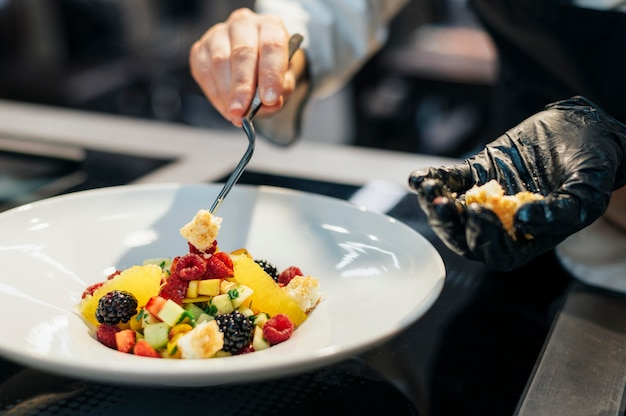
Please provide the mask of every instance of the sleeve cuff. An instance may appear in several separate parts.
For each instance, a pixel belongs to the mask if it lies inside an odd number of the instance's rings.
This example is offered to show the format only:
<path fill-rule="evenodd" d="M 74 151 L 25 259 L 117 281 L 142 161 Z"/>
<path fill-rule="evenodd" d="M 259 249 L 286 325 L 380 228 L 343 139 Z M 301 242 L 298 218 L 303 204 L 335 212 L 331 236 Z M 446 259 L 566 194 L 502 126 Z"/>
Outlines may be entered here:
<path fill-rule="evenodd" d="M 255 125 L 260 135 L 271 143 L 281 146 L 288 146 L 294 143 L 300 136 L 302 115 L 311 94 L 311 83 L 307 80 L 302 80 L 298 84 L 281 110 L 273 115 L 255 119 Z"/>

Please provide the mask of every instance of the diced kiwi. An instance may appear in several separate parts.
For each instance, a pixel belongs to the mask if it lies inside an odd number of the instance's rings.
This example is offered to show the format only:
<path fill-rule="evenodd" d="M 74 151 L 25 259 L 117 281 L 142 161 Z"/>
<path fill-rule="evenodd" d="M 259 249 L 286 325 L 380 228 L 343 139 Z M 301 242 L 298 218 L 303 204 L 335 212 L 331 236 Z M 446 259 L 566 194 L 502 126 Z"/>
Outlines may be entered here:
<path fill-rule="evenodd" d="M 169 332 L 171 328 L 167 323 L 163 322 L 158 322 L 156 323 L 146 324 L 143 331 L 144 338 L 153 348 L 158 349 L 162 348 L 168 344 L 169 338 Z"/>
<path fill-rule="evenodd" d="M 184 309 L 188 311 L 192 315 L 194 320 L 197 321 L 200 315 L 204 313 L 204 310 L 198 306 L 192 303 L 188 303 L 184 304 Z"/>

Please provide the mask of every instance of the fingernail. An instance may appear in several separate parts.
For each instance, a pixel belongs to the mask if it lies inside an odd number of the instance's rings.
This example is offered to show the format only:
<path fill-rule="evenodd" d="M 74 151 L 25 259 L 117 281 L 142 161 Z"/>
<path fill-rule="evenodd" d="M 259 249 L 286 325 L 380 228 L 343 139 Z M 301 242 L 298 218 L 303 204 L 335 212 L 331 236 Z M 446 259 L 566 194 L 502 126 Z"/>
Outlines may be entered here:
<path fill-rule="evenodd" d="M 278 97 L 276 91 L 273 89 L 269 89 L 264 92 L 263 99 L 263 101 L 268 104 L 273 104 L 277 101 Z"/>
<path fill-rule="evenodd" d="M 229 112 L 240 112 L 242 109 L 243 111 L 243 106 L 242 102 L 238 100 L 233 100 L 235 101 L 232 101 L 229 107 Z"/>

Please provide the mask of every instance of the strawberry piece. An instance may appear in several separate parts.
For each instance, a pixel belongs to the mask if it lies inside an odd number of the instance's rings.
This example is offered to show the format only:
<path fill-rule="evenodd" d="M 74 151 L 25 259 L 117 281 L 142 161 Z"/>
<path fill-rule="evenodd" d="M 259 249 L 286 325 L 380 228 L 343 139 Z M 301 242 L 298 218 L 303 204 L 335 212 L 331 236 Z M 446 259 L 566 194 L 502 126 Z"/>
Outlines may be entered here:
<path fill-rule="evenodd" d="M 177 264 L 181 257 L 182 256 L 177 256 L 173 258 L 172 261 L 170 268 L 170 275 L 175 273 L 176 271 Z"/>
<path fill-rule="evenodd" d="M 290 266 L 284 270 L 280 273 L 277 280 L 279 284 L 286 285 L 296 276 L 302 276 L 304 275 L 301 270 L 301 269 L 295 266 Z"/>
<path fill-rule="evenodd" d="M 180 305 L 182 305 L 182 301 L 186 294 L 189 282 L 181 279 L 177 274 L 173 274 L 168 277 L 166 282 L 160 290 L 159 295 L 166 299 L 170 299 Z"/>
<path fill-rule="evenodd" d="M 161 358 L 160 354 L 149 344 L 149 342 L 144 339 L 139 339 L 135 344 L 133 351 L 135 355 L 148 357 L 155 358 Z"/>
<path fill-rule="evenodd" d="M 228 253 L 222 252 L 217 252 L 208 258 L 207 263 L 207 269 L 205 274 L 205 278 L 221 279 L 225 279 L 234 276 L 234 268 L 232 260 Z"/>
<path fill-rule="evenodd" d="M 152 296 L 147 302 L 144 309 L 154 317 L 157 317 L 158 313 L 162 308 L 166 301 L 166 299 L 160 296 Z"/>
<path fill-rule="evenodd" d="M 285 314 L 277 314 L 266 322 L 263 327 L 263 335 L 270 345 L 274 345 L 286 341 L 292 336 L 294 329 L 294 324 Z"/>
<path fill-rule="evenodd" d="M 120 328 L 115 325 L 106 324 L 102 324 L 98 326 L 96 334 L 97 340 L 104 345 L 108 347 L 113 349 L 117 349 L 117 345 L 116 338 L 115 334 L 120 332 Z"/>
<path fill-rule="evenodd" d="M 201 256 L 193 253 L 189 253 L 179 258 L 176 263 L 175 272 L 182 280 L 198 280 L 202 278 L 206 271 L 207 267 L 205 259 Z"/>
<path fill-rule="evenodd" d="M 132 351 L 134 346 L 136 342 L 136 334 L 134 330 L 129 329 L 125 329 L 115 333 L 115 338 L 117 346 L 117 350 L 121 352 L 128 353 Z"/>
<path fill-rule="evenodd" d="M 241 350 L 238 354 L 245 354 L 249 353 L 254 352 L 256 351 L 252 345 L 251 343 L 250 345 L 249 345 Z"/>
<path fill-rule="evenodd" d="M 228 253 L 219 251 L 213 254 L 213 255 L 221 260 L 227 267 L 227 268 L 232 269 L 234 266 L 232 259 Z"/>

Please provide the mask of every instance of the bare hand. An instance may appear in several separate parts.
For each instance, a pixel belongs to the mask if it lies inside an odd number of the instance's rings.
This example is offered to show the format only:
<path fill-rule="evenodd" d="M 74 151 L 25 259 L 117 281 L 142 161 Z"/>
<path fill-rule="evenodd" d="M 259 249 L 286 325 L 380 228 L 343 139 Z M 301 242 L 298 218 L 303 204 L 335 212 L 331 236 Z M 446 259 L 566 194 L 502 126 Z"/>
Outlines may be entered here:
<path fill-rule="evenodd" d="M 288 54 L 289 34 L 282 20 L 274 16 L 257 14 L 248 9 L 242 8 L 233 12 L 226 21 L 219 23 L 212 27 L 192 46 L 189 57 L 191 74 L 209 100 L 219 113 L 236 126 L 240 127 L 242 118 L 250 106 L 257 84 L 263 106 L 257 117 L 279 110 L 283 105 L 285 99 L 295 88 L 297 79 L 304 73 L 304 53 L 297 53 L 289 65 Z"/>

